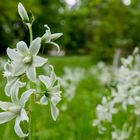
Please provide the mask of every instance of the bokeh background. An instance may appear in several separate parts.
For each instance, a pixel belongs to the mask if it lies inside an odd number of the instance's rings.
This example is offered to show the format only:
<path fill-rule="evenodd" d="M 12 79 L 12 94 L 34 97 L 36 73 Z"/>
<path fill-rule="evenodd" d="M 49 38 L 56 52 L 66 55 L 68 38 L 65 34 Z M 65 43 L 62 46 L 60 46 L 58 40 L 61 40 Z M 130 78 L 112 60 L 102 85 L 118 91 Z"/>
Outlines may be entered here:
<path fill-rule="evenodd" d="M 90 54 L 95 62 L 98 60 L 110 61 L 114 54 L 116 49 L 120 48 L 122 50 L 123 54 L 128 53 L 135 47 L 140 45 L 140 34 L 139 36 L 140 28 L 140 0 L 20 0 L 25 6 L 29 14 L 32 12 L 35 16 L 36 20 L 33 27 L 34 29 L 34 37 L 44 34 L 44 24 L 47 24 L 51 27 L 52 33 L 57 32 L 61 32 L 65 35 L 58 41 L 62 49 L 66 55 L 83 55 Z M 6 48 L 10 46 L 14 46 L 18 40 L 23 40 L 28 41 L 29 37 L 27 36 L 28 32 L 22 23 L 19 16 L 17 12 L 17 6 L 18 0 L 7 0 L 0 2 L 0 33 L 0 52 L 4 53 Z M 44 53 L 48 52 L 49 48 L 45 47 Z"/>
<path fill-rule="evenodd" d="M 60 32 L 64 33 L 62 37 L 56 41 L 60 45 L 61 51 L 59 55 L 56 52 L 56 47 L 45 45 L 40 53 L 45 56 L 49 57 L 49 63 L 54 65 L 57 75 L 61 77 L 65 74 L 65 67 L 69 67 L 74 69 L 78 67 L 87 71 L 82 74 L 87 76 L 76 85 L 75 96 L 72 101 L 68 101 L 65 99 L 59 104 L 59 108 L 61 108 L 60 115 L 57 121 L 53 123 L 48 107 L 42 107 L 35 105 L 33 113 L 33 140 L 110 140 L 110 135 L 108 131 L 104 136 L 100 136 L 97 131 L 92 125 L 93 118 L 95 118 L 95 110 L 96 106 L 101 100 L 103 93 L 106 94 L 106 90 L 101 88 L 95 78 L 88 73 L 89 68 L 96 64 L 97 62 L 102 61 L 112 64 L 115 54 L 119 53 L 120 56 L 126 56 L 132 53 L 132 50 L 136 47 L 140 47 L 140 0 L 20 0 L 26 8 L 29 14 L 33 13 L 36 19 L 33 25 L 34 38 L 38 36 L 42 36 L 45 32 L 44 24 L 47 24 L 51 29 L 52 33 Z M 25 40 L 29 45 L 29 40 L 28 29 L 25 27 L 20 18 L 17 11 L 18 0 L 0 0 L 0 52 L 1 58 L 7 58 L 6 53 L 6 49 L 9 47 L 14 48 L 19 40 Z M 14 132 L 13 127 L 14 121 L 6 124 L 0 125 L 0 140 L 14 140 L 18 139 Z M 4 96 L 4 86 L 5 82 L 2 77 L 2 68 L 1 71 L 1 82 L 0 99 L 4 99 L 8 100 L 8 98 Z M 121 126 L 123 119 L 119 121 L 116 119 Z M 66 94 L 62 91 L 62 98 Z M 2 63 L 4 60 L 1 60 L 1 65 Z"/>

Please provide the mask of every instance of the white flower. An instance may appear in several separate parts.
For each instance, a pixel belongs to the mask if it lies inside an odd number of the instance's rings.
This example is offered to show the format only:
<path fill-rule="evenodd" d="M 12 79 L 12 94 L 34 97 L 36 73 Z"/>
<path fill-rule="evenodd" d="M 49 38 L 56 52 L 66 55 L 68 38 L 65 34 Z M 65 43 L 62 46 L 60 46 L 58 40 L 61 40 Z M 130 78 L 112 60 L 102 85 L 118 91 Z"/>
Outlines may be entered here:
<path fill-rule="evenodd" d="M 114 107 L 114 102 L 113 101 L 107 102 L 107 101 L 106 97 L 103 97 L 102 100 L 102 104 L 97 106 L 96 111 L 97 119 L 93 122 L 94 126 L 96 125 L 100 125 L 101 123 L 101 122 L 105 121 L 112 122 L 112 115 L 117 113 L 117 109 L 115 108 Z"/>
<path fill-rule="evenodd" d="M 44 92 L 44 96 L 40 99 L 40 104 L 45 105 L 47 105 L 49 100 L 50 103 L 51 111 L 51 113 L 52 117 L 54 121 L 56 120 L 59 114 L 59 111 L 57 107 L 56 108 L 57 103 L 61 100 L 60 93 L 61 93 L 60 90 L 60 86 L 57 79 L 55 74 L 54 71 L 53 67 L 51 66 L 52 71 L 51 72 L 50 77 L 48 76 L 40 75 L 39 78 L 41 82 L 45 85 L 46 89 Z"/>
<path fill-rule="evenodd" d="M 11 96 L 12 88 L 14 88 L 18 85 L 17 84 L 21 87 L 25 86 L 25 83 L 23 83 L 19 81 L 19 77 L 18 76 L 14 76 L 13 74 L 14 70 L 14 66 L 13 63 L 9 63 L 9 62 L 5 64 L 4 69 L 5 70 L 3 75 L 7 78 L 7 82 L 5 88 L 5 92 L 7 96 Z"/>
<path fill-rule="evenodd" d="M 18 12 L 21 18 L 24 22 L 29 22 L 29 18 L 27 13 L 23 5 L 21 5 L 23 4 L 19 2 L 18 7 Z"/>
<path fill-rule="evenodd" d="M 50 27 L 49 29 L 48 25 L 44 25 L 47 29 L 45 33 L 42 37 L 43 38 L 41 38 L 43 43 L 48 43 L 53 45 L 57 47 L 58 51 L 59 52 L 60 52 L 60 48 L 58 44 L 54 42 L 53 41 L 57 39 L 63 35 L 62 33 L 57 33 L 51 34 Z"/>
<path fill-rule="evenodd" d="M 48 60 L 39 56 L 37 56 L 38 53 L 40 49 L 41 45 L 41 40 L 40 38 L 36 38 L 36 39 L 32 41 L 30 47 L 28 48 L 25 42 L 21 41 L 17 43 L 17 47 L 16 49 L 12 49 L 8 48 L 7 51 L 7 53 L 11 60 L 13 60 L 15 63 L 15 69 L 13 73 L 14 76 L 18 76 L 24 74 L 22 73 L 26 73 L 26 74 L 29 80 L 33 81 L 34 83 L 36 80 L 36 67 L 40 67 L 46 63 L 47 61 Z"/>
<path fill-rule="evenodd" d="M 16 133 L 19 137 L 24 137 L 28 135 L 29 134 L 24 134 L 20 126 L 20 122 L 23 121 L 27 121 L 28 123 L 29 119 L 26 112 L 24 108 L 25 104 L 28 100 L 30 96 L 34 91 L 33 89 L 28 90 L 23 93 L 20 98 L 19 100 L 18 96 L 18 92 L 19 88 L 18 85 L 14 90 L 13 88 L 13 93 L 11 94 L 11 98 L 12 102 L 6 102 L 0 101 L 0 108 L 5 111 L 4 112 L 0 112 L 0 124 L 6 123 L 7 122 L 13 119 L 14 118 L 16 118 L 16 120 L 15 124 L 14 129 Z"/>
<path fill-rule="evenodd" d="M 128 66 L 132 64 L 134 58 L 132 57 L 134 56 L 129 56 L 129 57 L 125 59 L 126 58 L 122 58 L 121 61 L 124 66 Z"/>
<path fill-rule="evenodd" d="M 125 125 L 127 124 L 124 124 L 122 130 L 115 128 L 117 127 L 113 125 L 114 129 L 115 129 L 112 133 L 112 139 L 115 140 L 125 140 L 129 138 L 132 131 L 132 127 L 128 128 L 126 127 L 129 127 Z"/>
<path fill-rule="evenodd" d="M 76 88 L 79 82 L 79 81 L 83 79 L 85 75 L 85 70 L 79 67 L 75 68 L 65 67 L 64 70 L 64 75 L 60 81 L 61 84 L 65 92 L 64 96 L 65 96 L 68 101 L 71 101 L 73 98 L 75 94 Z"/>

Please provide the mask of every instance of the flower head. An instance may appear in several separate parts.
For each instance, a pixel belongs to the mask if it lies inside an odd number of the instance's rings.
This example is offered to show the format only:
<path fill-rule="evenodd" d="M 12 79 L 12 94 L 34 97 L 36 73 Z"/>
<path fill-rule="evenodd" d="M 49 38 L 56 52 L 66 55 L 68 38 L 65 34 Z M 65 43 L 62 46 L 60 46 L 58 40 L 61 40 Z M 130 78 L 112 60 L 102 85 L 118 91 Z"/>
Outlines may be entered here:
<path fill-rule="evenodd" d="M 52 66 L 50 66 L 52 70 L 49 78 L 49 76 L 40 75 L 39 78 L 41 82 L 45 85 L 46 89 L 44 92 L 44 96 L 42 96 L 42 98 L 40 100 L 40 104 L 45 105 L 47 105 L 49 100 L 50 103 L 51 109 L 51 112 L 53 120 L 56 120 L 57 116 L 58 118 L 59 111 L 57 107 L 56 108 L 57 103 L 61 100 L 60 93 L 61 93 L 60 90 L 60 86 L 58 81 L 54 72 L 54 70 Z"/>
<path fill-rule="evenodd" d="M 24 41 L 21 41 L 17 43 L 17 47 L 16 49 L 12 49 L 8 48 L 7 51 L 7 53 L 11 60 L 15 62 L 14 65 L 15 63 L 14 67 L 15 67 L 13 74 L 14 76 L 18 76 L 24 73 L 26 73 L 27 76 L 29 80 L 33 81 L 34 83 L 36 80 L 36 67 L 40 67 L 46 63 L 47 61 L 48 60 L 39 56 L 37 56 L 38 53 L 40 49 L 41 44 L 41 40 L 40 38 L 36 38 L 36 39 L 32 41 L 30 46 L 29 49 Z"/>
<path fill-rule="evenodd" d="M 53 41 L 57 39 L 63 35 L 62 33 L 57 33 L 51 34 L 50 27 L 49 29 L 48 25 L 44 25 L 47 29 L 44 35 L 42 36 L 41 41 L 44 43 L 48 43 L 53 45 L 57 47 L 58 51 L 59 52 L 60 52 L 60 48 L 58 44 L 54 42 Z"/>

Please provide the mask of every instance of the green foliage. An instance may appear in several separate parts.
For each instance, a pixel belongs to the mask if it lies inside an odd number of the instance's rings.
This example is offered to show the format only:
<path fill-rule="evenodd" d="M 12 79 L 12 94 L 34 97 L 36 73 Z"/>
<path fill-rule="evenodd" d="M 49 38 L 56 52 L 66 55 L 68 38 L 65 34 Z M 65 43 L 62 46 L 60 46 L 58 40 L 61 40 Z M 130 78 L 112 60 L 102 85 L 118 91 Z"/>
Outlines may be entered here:
<path fill-rule="evenodd" d="M 93 9 L 94 10 L 89 10 L 89 18 L 92 23 L 90 27 L 89 26 L 90 30 L 92 27 L 93 45 L 91 44 L 92 49 L 93 47 L 93 58 L 100 60 L 102 59 L 109 60 L 111 56 L 112 59 L 114 53 L 117 48 L 122 48 L 124 52 L 125 51 L 140 45 L 138 33 L 140 29 L 139 21 L 138 21 L 140 17 L 139 8 L 139 4 L 137 0 L 131 1 L 131 4 L 127 6 L 127 5 L 124 4 L 122 0 L 115 1 L 113 0 L 108 0 L 106 1 L 100 0 L 96 1 L 91 1 L 89 4 L 89 9 Z"/>

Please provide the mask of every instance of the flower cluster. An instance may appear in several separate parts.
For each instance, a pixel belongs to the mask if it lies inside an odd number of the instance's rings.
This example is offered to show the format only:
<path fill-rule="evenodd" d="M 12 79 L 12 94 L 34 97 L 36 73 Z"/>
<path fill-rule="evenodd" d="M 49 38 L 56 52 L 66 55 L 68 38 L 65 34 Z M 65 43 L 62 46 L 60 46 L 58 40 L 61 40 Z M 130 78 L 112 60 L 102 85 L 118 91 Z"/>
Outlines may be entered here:
<path fill-rule="evenodd" d="M 63 88 L 65 94 L 63 95 L 66 100 L 66 101 L 70 102 L 74 97 L 76 92 L 76 89 L 78 84 L 85 76 L 85 69 L 78 67 L 74 68 L 68 67 L 64 67 L 64 74 L 60 80 L 62 88 Z M 64 104 L 62 104 L 61 108 L 62 110 L 66 110 L 67 108 L 67 102 L 64 102 Z"/>
<path fill-rule="evenodd" d="M 60 89 L 60 85 L 58 79 L 55 74 L 53 66 L 48 66 L 52 69 L 51 70 L 50 76 L 46 75 L 37 75 L 36 68 L 41 67 L 45 64 L 47 63 L 48 59 L 42 57 L 38 55 L 41 47 L 43 43 L 49 43 L 55 45 L 60 51 L 59 45 L 52 41 L 58 38 L 63 34 L 59 33 L 51 34 L 50 28 L 46 25 L 44 26 L 47 27 L 46 33 L 41 37 L 38 37 L 33 40 L 32 27 L 32 26 L 34 19 L 31 21 L 24 7 L 20 2 L 18 5 L 18 11 L 21 18 L 24 24 L 29 28 L 30 36 L 30 44 L 28 48 L 27 44 L 23 41 L 19 41 L 16 46 L 17 47 L 12 49 L 10 48 L 7 49 L 7 52 L 9 59 L 6 63 L 4 67 L 4 77 L 6 77 L 7 81 L 5 88 L 5 93 L 11 100 L 11 102 L 0 101 L 0 107 L 3 111 L 4 112 L 0 112 L 0 124 L 2 124 L 11 120 L 14 118 L 16 118 L 14 130 L 19 137 L 24 137 L 28 136 L 29 133 L 24 133 L 20 124 L 20 123 L 24 121 L 28 122 L 31 120 L 28 116 L 31 111 L 26 109 L 25 105 L 29 100 L 30 96 L 33 95 L 38 97 L 38 102 L 37 100 L 33 101 L 42 105 L 46 105 L 50 102 L 51 112 L 53 120 L 56 120 L 59 113 L 59 111 L 57 107 L 56 108 L 57 103 L 61 100 L 60 92 L 61 93 Z M 42 89 L 39 93 L 37 90 L 36 83 L 39 79 L 45 86 L 45 89 Z M 23 92 L 21 95 L 20 90 L 21 88 Z"/>
<path fill-rule="evenodd" d="M 64 70 L 64 76 L 62 77 L 61 84 L 65 91 L 65 95 L 64 96 L 68 99 L 66 100 L 71 101 L 73 98 L 75 94 L 76 88 L 79 82 L 79 81 L 83 79 L 85 75 L 85 70 L 81 68 L 78 67 L 76 68 L 65 67 Z"/>
<path fill-rule="evenodd" d="M 127 124 L 124 124 L 122 128 L 122 130 L 116 128 L 116 126 L 113 126 L 114 130 L 112 133 L 112 140 L 127 140 L 129 138 L 132 131 L 132 129 L 130 126 L 129 129 Z"/>
<path fill-rule="evenodd" d="M 122 58 L 121 61 L 122 65 L 114 72 L 115 78 L 114 78 L 116 85 L 112 87 L 112 85 L 110 88 L 111 94 L 110 96 L 104 97 L 102 99 L 102 104 L 98 105 L 97 104 L 96 113 L 97 118 L 93 121 L 93 125 L 96 126 L 98 126 L 100 132 L 106 131 L 105 130 L 104 123 L 107 122 L 113 123 L 112 116 L 113 118 L 113 114 L 116 114 L 121 111 L 130 111 L 131 113 L 129 116 L 136 118 L 140 115 L 140 111 L 139 107 L 140 103 L 140 86 L 139 88 L 140 82 L 140 61 L 139 63 L 140 56 L 138 52 L 138 49 L 136 48 L 131 56 L 128 56 L 128 58 Z M 115 138 L 117 134 L 115 132 L 112 134 L 114 138 L 112 139 L 118 139 L 116 138 Z"/>
<path fill-rule="evenodd" d="M 107 65 L 103 62 L 98 62 L 97 65 L 90 68 L 89 71 L 96 79 L 97 77 L 97 80 L 102 84 L 100 85 L 107 86 L 111 85 L 114 80 L 114 76 L 115 72 L 114 74 L 115 71 L 114 71 L 112 66 L 108 65 Z"/>

